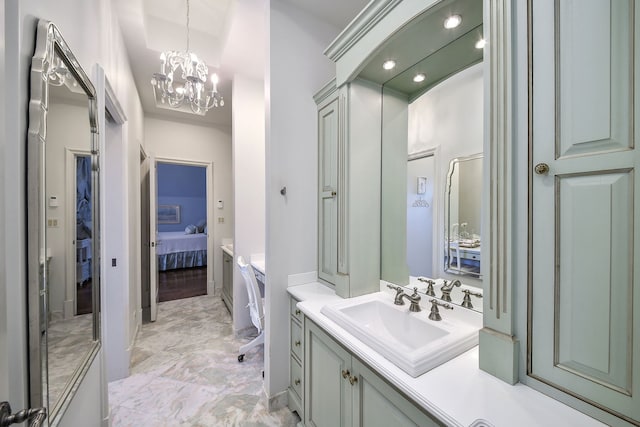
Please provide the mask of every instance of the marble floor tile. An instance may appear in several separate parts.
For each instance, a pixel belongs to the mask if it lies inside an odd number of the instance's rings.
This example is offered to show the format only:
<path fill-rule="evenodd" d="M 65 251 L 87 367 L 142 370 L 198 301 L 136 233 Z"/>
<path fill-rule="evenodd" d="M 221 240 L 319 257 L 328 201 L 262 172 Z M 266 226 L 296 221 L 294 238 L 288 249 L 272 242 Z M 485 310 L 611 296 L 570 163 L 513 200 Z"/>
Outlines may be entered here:
<path fill-rule="evenodd" d="M 109 383 L 110 420 L 113 427 L 138 426 L 269 426 L 295 426 L 300 419 L 287 408 L 272 412 L 268 411 L 263 386 L 262 374 L 264 359 L 262 346 L 248 351 L 242 364 L 237 361 L 238 348 L 251 339 L 236 338 L 233 333 L 230 315 L 218 296 L 203 296 L 160 303 L 157 322 L 143 325 L 133 349 L 131 375 L 127 378 Z"/>

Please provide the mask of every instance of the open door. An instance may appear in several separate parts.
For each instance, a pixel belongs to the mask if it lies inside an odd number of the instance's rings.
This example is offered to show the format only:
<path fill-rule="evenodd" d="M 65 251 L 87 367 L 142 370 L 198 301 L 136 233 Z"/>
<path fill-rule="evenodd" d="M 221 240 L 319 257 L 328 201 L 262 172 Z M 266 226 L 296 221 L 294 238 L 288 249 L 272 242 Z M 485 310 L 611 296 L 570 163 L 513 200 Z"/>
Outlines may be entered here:
<path fill-rule="evenodd" d="M 158 282 L 159 278 L 158 271 L 157 250 L 156 246 L 157 242 L 157 166 L 154 155 L 150 155 L 149 164 L 150 168 L 149 175 L 149 216 L 150 240 L 149 251 L 150 257 L 149 261 L 150 271 L 150 321 L 155 322 L 157 318 L 158 288 Z"/>

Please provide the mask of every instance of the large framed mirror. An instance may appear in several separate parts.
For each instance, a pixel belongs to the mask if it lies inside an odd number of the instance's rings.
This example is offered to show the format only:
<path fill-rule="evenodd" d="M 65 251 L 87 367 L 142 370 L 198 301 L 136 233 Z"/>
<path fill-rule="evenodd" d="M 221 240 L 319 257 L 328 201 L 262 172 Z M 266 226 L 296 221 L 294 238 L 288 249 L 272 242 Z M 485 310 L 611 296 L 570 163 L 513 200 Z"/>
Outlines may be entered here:
<path fill-rule="evenodd" d="M 99 152 L 96 90 L 53 22 L 40 20 L 37 27 L 36 45 L 31 68 L 31 91 L 28 139 L 28 249 L 30 406 L 46 406 L 49 412 L 48 425 L 56 425 L 69 403 L 100 346 L 100 316 L 99 191 L 98 178 Z"/>
<path fill-rule="evenodd" d="M 480 232 L 482 200 L 482 153 L 470 156 L 453 159 L 450 163 L 447 175 L 444 198 L 445 220 L 444 271 L 451 274 L 481 278 L 481 236 Z"/>

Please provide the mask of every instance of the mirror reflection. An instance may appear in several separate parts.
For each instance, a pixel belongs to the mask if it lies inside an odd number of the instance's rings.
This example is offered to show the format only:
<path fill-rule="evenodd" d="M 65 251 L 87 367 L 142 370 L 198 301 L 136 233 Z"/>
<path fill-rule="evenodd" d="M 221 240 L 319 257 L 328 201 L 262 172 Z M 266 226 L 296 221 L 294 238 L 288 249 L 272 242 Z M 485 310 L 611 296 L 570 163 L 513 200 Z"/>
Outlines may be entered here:
<path fill-rule="evenodd" d="M 29 189 L 29 238 L 30 298 L 40 310 L 30 312 L 31 338 L 30 382 L 32 406 L 46 406 L 49 410 L 49 419 L 53 425 L 70 399 L 76 385 L 98 348 L 99 281 L 98 234 L 98 194 L 96 104 L 95 90 L 54 25 L 40 20 L 32 66 L 31 107 L 29 121 L 28 173 Z"/>
<path fill-rule="evenodd" d="M 452 160 L 447 174 L 447 181 L 445 189 L 445 216 L 446 220 L 444 256 L 444 270 L 449 273 L 477 277 L 481 277 L 481 241 L 480 228 L 481 222 L 482 168 L 482 154 Z"/>
<path fill-rule="evenodd" d="M 472 195 L 459 193 L 460 171 L 459 162 L 454 179 L 455 201 L 450 203 L 449 193 L 445 195 L 450 163 L 455 159 L 474 157 L 480 158 L 483 147 L 483 42 L 482 2 L 467 0 L 439 2 L 395 35 L 368 62 L 359 76 L 382 84 L 382 110 L 381 279 L 401 286 L 418 287 L 420 292 L 426 292 L 428 286 L 418 278 L 432 279 L 435 296 L 439 298 L 445 282 L 462 281 L 462 287 L 455 286 L 451 294 L 452 301 L 461 305 L 466 295 L 465 289 L 475 293 L 482 285 L 479 258 L 481 188 L 475 188 Z M 445 28 L 443 22 L 454 12 L 463 18 L 456 28 Z M 474 169 L 476 183 L 482 183 L 482 160 L 478 160 L 479 169 Z M 397 68 L 385 71 L 382 66 L 389 58 L 395 61 Z M 457 233 L 455 242 L 449 228 L 449 212 Z M 482 303 L 475 300 L 473 306 L 481 310 Z M 478 253 L 477 259 L 470 259 L 475 249 Z M 465 169 L 462 176 L 472 174 Z M 452 244 L 457 251 L 448 250 Z M 471 214 L 472 204 L 476 210 Z"/>

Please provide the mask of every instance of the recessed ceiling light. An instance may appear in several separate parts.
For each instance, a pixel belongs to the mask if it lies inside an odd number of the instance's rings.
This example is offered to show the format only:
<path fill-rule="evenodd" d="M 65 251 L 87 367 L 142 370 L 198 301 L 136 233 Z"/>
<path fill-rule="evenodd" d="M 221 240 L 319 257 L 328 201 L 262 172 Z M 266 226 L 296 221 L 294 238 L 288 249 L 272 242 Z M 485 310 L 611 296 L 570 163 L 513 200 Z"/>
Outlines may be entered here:
<path fill-rule="evenodd" d="M 386 60 L 382 65 L 383 69 L 387 70 L 391 70 L 392 69 L 396 66 L 396 62 L 393 60 Z"/>
<path fill-rule="evenodd" d="M 444 20 L 444 28 L 447 29 L 452 29 L 458 27 L 462 21 L 462 17 L 459 15 L 453 15 Z"/>
<path fill-rule="evenodd" d="M 426 77 L 425 74 L 421 73 L 420 73 L 416 75 L 415 75 L 413 79 L 414 82 L 419 83 L 424 81 Z"/>
<path fill-rule="evenodd" d="M 475 48 L 479 49 L 483 49 L 484 48 L 486 44 L 486 40 L 485 39 L 481 39 L 475 43 Z"/>

